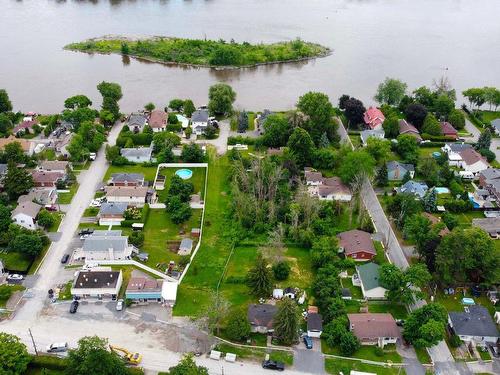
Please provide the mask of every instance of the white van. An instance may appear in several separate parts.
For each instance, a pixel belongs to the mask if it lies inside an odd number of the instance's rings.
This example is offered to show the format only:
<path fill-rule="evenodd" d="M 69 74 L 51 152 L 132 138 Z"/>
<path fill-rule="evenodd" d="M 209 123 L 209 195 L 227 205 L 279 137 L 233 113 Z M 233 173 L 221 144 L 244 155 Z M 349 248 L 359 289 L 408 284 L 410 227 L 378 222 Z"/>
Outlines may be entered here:
<path fill-rule="evenodd" d="M 68 349 L 68 344 L 66 343 L 53 343 L 48 346 L 46 350 L 49 353 L 62 352 L 66 352 Z"/>

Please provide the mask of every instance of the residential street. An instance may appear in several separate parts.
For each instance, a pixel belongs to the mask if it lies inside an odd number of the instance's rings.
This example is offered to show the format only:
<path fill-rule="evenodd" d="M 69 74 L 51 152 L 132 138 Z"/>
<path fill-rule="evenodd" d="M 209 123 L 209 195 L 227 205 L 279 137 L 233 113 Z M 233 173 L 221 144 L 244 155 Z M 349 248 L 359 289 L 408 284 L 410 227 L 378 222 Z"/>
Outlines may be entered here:
<path fill-rule="evenodd" d="M 472 136 L 470 137 L 464 137 L 467 141 L 476 142 L 477 142 L 478 139 L 480 135 L 480 131 L 478 130 L 474 124 L 472 124 L 466 117 L 465 128 L 468 132 L 472 134 Z M 497 162 L 498 161 L 500 161 L 500 138 L 492 137 L 491 142 L 490 150 L 495 153 Z"/>

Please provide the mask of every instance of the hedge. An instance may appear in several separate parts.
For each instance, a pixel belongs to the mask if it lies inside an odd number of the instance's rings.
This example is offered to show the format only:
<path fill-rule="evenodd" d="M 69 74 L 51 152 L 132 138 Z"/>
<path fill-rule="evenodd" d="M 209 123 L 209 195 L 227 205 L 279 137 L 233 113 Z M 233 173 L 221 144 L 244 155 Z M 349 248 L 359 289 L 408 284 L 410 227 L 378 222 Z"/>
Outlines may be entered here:
<path fill-rule="evenodd" d="M 442 147 L 446 144 L 443 142 L 434 142 L 430 141 L 432 142 L 420 143 L 420 147 L 423 148 L 438 147 Z"/>
<path fill-rule="evenodd" d="M 250 145 L 254 145 L 256 140 L 255 138 L 239 136 L 231 136 L 233 137 L 229 137 L 227 143 L 229 145 L 243 144 Z"/>
<path fill-rule="evenodd" d="M 421 135 L 424 140 L 428 140 L 436 142 L 454 142 L 455 140 L 455 138 L 446 136 L 438 136 L 432 135 L 425 133 L 424 133 Z"/>
<path fill-rule="evenodd" d="M 143 207 L 141 215 L 141 222 L 144 223 L 146 222 L 149 215 L 150 209 L 149 204 L 146 203 Z"/>
<path fill-rule="evenodd" d="M 38 356 L 33 356 L 31 361 L 29 364 L 29 368 L 37 368 L 42 369 L 42 368 L 54 370 L 65 370 L 67 367 L 67 361 L 64 359 L 55 356 L 42 355 Z"/>

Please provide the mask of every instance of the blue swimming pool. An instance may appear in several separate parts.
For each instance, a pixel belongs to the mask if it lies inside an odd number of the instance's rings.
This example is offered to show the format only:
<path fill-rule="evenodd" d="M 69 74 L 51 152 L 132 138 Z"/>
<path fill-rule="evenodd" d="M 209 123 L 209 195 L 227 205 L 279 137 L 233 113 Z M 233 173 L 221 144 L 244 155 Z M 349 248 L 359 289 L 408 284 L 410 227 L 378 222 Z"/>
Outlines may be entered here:
<path fill-rule="evenodd" d="M 444 187 L 435 187 L 435 190 L 437 194 L 443 194 L 450 193 L 450 190 L 448 188 Z"/>
<path fill-rule="evenodd" d="M 190 179 L 192 177 L 193 173 L 191 170 L 187 169 L 180 169 L 175 172 L 175 174 L 184 180 Z"/>

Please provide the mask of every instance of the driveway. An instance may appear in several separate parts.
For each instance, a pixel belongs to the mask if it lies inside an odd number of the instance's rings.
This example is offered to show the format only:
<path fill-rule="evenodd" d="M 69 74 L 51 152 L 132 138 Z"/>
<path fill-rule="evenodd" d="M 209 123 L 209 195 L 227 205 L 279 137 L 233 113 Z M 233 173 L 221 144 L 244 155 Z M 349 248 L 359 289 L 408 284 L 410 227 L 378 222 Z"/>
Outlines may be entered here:
<path fill-rule="evenodd" d="M 219 122 L 219 134 L 218 138 L 210 140 L 204 139 L 198 139 L 193 142 L 198 144 L 208 144 L 213 145 L 216 149 L 218 155 L 222 155 L 226 153 L 227 149 L 227 143 L 230 132 L 230 125 L 229 120 L 223 120 Z M 192 140 L 188 139 L 182 139 L 181 142 L 185 144 L 192 142 Z"/>
<path fill-rule="evenodd" d="M 324 361 L 325 363 L 324 357 L 320 350 L 310 350 L 303 348 L 301 348 L 294 351 L 294 370 L 307 373 L 314 374 L 325 374 Z M 314 343 L 316 346 L 320 346 L 319 341 Z"/>
<path fill-rule="evenodd" d="M 465 140 L 469 142 L 477 142 L 478 139 L 481 133 L 480 132 L 468 119 L 466 119 L 465 126 L 465 127 L 468 132 L 472 134 L 472 136 L 468 137 L 464 137 Z M 498 161 L 500 161 L 500 138 L 491 138 L 491 141 L 490 150 L 495 153 L 497 162 Z"/>

